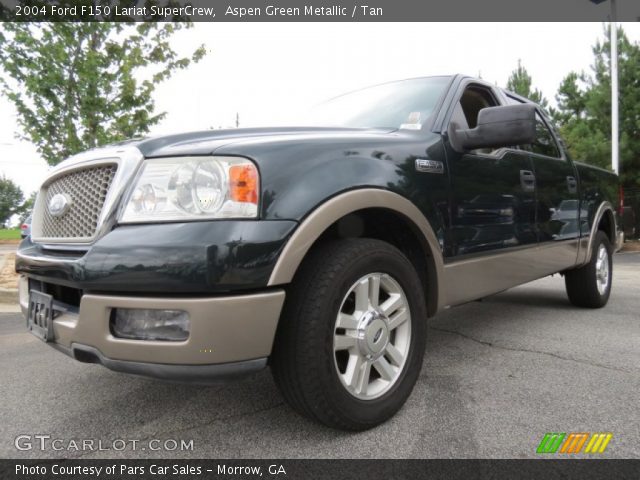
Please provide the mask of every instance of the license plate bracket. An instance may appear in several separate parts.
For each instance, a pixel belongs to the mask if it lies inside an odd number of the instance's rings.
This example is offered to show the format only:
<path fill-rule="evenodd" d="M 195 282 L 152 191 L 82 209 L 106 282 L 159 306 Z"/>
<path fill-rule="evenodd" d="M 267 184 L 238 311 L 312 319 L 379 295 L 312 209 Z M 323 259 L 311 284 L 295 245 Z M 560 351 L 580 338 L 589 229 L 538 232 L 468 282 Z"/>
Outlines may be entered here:
<path fill-rule="evenodd" d="M 54 340 L 53 321 L 53 296 L 38 291 L 32 290 L 29 294 L 29 306 L 27 318 L 27 327 L 29 331 L 44 342 L 50 342 Z"/>

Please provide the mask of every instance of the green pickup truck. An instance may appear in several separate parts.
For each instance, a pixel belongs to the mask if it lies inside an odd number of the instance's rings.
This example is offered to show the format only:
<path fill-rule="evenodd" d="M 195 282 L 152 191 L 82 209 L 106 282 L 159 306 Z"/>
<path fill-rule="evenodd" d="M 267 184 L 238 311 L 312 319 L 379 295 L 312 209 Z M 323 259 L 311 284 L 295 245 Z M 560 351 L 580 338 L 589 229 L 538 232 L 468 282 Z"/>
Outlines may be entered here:
<path fill-rule="evenodd" d="M 607 304 L 612 284 L 612 254 L 621 244 L 618 178 L 610 172 L 578 163 L 571 158 L 541 108 L 527 100 L 477 79 L 459 75 L 411 79 L 383 84 L 338 97 L 317 107 L 306 120 L 294 127 L 208 131 L 133 140 L 82 153 L 62 162 L 43 183 L 34 209 L 31 235 L 20 244 L 15 266 L 20 275 L 20 302 L 32 334 L 79 361 L 101 364 L 113 370 L 169 380 L 207 384 L 270 367 L 286 400 L 296 411 L 332 427 L 353 430 L 369 429 L 394 415 L 409 396 L 422 368 L 427 319 L 443 310 L 555 273 L 564 275 L 569 301 L 579 307 L 599 308 Z"/>

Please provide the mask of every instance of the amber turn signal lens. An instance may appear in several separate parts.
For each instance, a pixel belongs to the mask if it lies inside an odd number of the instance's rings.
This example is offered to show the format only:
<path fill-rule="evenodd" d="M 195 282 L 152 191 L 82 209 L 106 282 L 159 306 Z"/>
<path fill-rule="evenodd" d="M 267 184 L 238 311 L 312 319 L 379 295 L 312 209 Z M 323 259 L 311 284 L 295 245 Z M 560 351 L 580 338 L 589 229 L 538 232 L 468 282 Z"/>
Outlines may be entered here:
<path fill-rule="evenodd" d="M 229 196 L 232 201 L 258 204 L 258 175 L 256 167 L 252 165 L 236 165 L 229 168 Z"/>

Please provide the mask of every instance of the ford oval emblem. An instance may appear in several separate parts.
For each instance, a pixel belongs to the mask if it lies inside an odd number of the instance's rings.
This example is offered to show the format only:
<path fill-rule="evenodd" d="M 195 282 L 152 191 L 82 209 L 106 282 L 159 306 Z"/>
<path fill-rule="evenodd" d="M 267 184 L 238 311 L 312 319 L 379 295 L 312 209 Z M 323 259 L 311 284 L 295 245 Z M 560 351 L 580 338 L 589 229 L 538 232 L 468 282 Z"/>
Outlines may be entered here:
<path fill-rule="evenodd" d="M 64 194 L 56 194 L 50 199 L 48 206 L 48 210 L 50 214 L 54 217 L 59 217 L 65 214 L 69 209 L 72 203 L 72 199 L 68 195 Z"/>

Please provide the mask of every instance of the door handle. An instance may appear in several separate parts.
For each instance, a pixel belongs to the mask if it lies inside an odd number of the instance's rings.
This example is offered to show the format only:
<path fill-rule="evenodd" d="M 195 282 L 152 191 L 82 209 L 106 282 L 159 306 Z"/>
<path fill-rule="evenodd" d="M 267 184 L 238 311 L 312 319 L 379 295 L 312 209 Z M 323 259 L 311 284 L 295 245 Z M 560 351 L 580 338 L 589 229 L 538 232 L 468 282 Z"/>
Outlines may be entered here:
<path fill-rule="evenodd" d="M 571 176 L 567 176 L 566 178 L 568 191 L 572 194 L 577 193 L 577 181 L 575 177 Z"/>
<path fill-rule="evenodd" d="M 520 170 L 520 182 L 522 189 L 526 192 L 533 192 L 535 189 L 535 176 L 533 172 L 528 170 Z"/>

